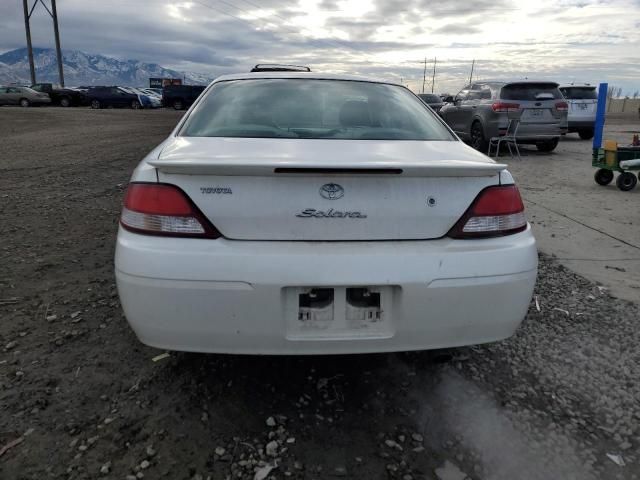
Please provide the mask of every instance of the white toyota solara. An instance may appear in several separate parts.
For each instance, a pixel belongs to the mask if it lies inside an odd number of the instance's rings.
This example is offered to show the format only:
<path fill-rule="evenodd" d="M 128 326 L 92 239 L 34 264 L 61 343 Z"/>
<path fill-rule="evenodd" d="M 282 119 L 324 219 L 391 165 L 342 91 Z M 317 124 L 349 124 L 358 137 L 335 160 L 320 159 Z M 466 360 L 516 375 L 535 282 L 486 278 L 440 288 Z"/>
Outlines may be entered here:
<path fill-rule="evenodd" d="M 204 352 L 255 354 L 330 354 L 421 350 L 490 342 L 512 336 L 527 312 L 537 272 L 537 250 L 516 184 L 506 168 L 465 145 L 421 100 L 402 85 L 348 76 L 292 72 L 261 72 L 220 77 L 207 88 L 166 140 L 146 156 L 135 170 L 125 196 L 115 258 L 116 277 L 121 303 L 130 325 L 143 343 L 165 349 Z"/>

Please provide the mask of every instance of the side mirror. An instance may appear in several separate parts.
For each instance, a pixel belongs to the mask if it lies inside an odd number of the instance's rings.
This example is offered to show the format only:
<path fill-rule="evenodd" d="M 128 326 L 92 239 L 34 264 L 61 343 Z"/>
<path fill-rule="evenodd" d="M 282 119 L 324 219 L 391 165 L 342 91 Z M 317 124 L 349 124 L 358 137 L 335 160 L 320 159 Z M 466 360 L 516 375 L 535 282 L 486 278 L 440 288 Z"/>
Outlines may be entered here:
<path fill-rule="evenodd" d="M 454 97 L 452 96 L 447 96 L 444 100 L 445 103 L 454 103 Z"/>

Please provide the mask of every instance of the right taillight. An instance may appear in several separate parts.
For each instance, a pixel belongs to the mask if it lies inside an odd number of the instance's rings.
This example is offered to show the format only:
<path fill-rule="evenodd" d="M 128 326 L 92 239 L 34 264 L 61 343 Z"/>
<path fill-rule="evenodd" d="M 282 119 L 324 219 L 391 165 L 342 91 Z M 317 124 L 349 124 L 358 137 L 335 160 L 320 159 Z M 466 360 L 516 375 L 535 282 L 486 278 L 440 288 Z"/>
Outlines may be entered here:
<path fill-rule="evenodd" d="M 133 183 L 129 184 L 125 197 L 120 222 L 125 229 L 138 233 L 150 235 L 209 238 L 217 238 L 221 235 L 202 214 L 183 191 L 174 185 L 151 183 Z"/>
<path fill-rule="evenodd" d="M 511 112 L 519 110 L 520 106 L 518 103 L 498 102 L 494 102 L 492 105 L 492 110 L 495 112 Z"/>
<path fill-rule="evenodd" d="M 569 107 L 567 102 L 562 101 L 560 102 L 556 102 L 555 106 L 556 110 L 563 112 L 564 112 L 568 111 Z"/>
<path fill-rule="evenodd" d="M 495 186 L 484 189 L 476 198 L 467 211 L 450 231 L 448 236 L 457 239 L 480 238 L 509 235 L 525 230 L 527 226 L 523 203 L 516 185 L 508 185 L 506 186 Z"/>

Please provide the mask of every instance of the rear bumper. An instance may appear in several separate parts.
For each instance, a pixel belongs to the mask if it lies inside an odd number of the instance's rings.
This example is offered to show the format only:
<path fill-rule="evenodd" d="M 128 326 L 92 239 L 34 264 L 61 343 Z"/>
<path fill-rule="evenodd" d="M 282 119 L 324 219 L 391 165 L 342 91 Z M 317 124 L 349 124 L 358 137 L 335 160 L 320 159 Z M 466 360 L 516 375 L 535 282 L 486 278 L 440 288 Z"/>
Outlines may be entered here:
<path fill-rule="evenodd" d="M 569 120 L 568 125 L 569 131 L 572 132 L 579 130 L 586 129 L 593 129 L 595 122 L 593 118 L 588 120 Z"/>
<path fill-rule="evenodd" d="M 522 122 L 518 128 L 517 135 L 518 143 L 537 143 L 555 138 L 559 138 L 568 132 L 568 122 L 566 120 L 553 123 L 544 123 L 536 124 Z M 499 136 L 505 134 L 508 126 L 508 118 L 506 114 L 497 114 L 494 119 L 486 126 L 487 130 L 485 134 L 489 138 Z"/>
<path fill-rule="evenodd" d="M 123 309 L 132 328 L 143 343 L 163 349 L 205 352 L 253 354 L 335 354 L 417 350 L 450 347 L 494 341 L 511 336 L 524 318 L 529 305 L 537 272 L 537 250 L 530 230 L 507 237 L 471 241 L 444 239 L 429 241 L 383 242 L 277 242 L 177 239 L 136 235 L 120 229 L 116 250 L 116 278 Z M 339 330 L 306 328 L 303 336 L 298 315 L 297 295 L 292 287 L 331 287 L 337 292 L 356 286 L 383 287 L 388 294 L 384 310 L 384 326 L 371 330 Z"/>

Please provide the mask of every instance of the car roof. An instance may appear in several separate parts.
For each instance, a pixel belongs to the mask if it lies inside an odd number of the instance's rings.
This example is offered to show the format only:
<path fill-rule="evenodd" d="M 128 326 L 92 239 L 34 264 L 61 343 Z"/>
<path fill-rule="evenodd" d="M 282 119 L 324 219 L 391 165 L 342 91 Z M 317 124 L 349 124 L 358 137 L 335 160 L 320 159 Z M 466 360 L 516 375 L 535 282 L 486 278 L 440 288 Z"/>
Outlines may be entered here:
<path fill-rule="evenodd" d="M 571 83 L 569 84 L 562 84 L 561 83 L 560 88 L 577 88 L 575 87 L 582 88 L 589 88 L 596 89 L 597 87 L 596 85 L 592 85 L 588 83 Z"/>
<path fill-rule="evenodd" d="M 509 80 L 501 79 L 489 79 L 487 80 L 479 80 L 471 82 L 471 84 L 482 83 L 496 83 L 505 85 L 508 84 L 538 84 L 540 83 L 553 84 L 557 86 L 560 85 L 556 82 L 551 80 L 539 79 L 507 79 Z"/>
<path fill-rule="evenodd" d="M 385 84 L 396 85 L 403 86 L 395 82 L 353 75 L 310 72 L 270 72 L 266 71 L 264 72 L 244 73 L 230 74 L 217 77 L 212 83 L 234 80 L 259 79 L 274 79 L 278 78 L 287 79 L 305 79 L 328 80 L 337 80 L 354 81 Z"/>

